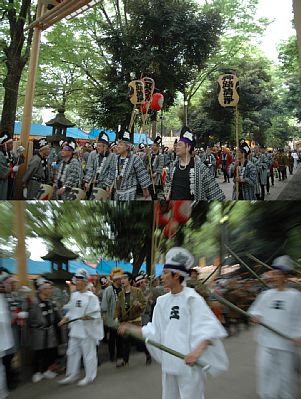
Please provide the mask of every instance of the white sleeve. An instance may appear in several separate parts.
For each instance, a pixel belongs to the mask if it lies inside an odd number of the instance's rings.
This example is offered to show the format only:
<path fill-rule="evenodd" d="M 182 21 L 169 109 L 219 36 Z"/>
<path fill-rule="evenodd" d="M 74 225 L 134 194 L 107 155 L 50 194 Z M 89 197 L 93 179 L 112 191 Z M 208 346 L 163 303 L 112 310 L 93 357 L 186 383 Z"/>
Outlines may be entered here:
<path fill-rule="evenodd" d="M 145 326 L 142 327 L 142 334 L 143 336 L 146 340 L 146 345 L 148 350 L 151 355 L 157 362 L 161 363 L 162 361 L 162 351 L 158 349 L 151 345 L 147 344 L 147 339 L 150 339 L 156 342 L 161 343 L 161 337 L 160 318 L 161 320 L 160 311 L 160 307 L 158 301 L 154 309 L 152 322 L 150 322 Z"/>
<path fill-rule="evenodd" d="M 261 292 L 263 293 L 259 294 L 255 301 L 253 303 L 248 310 L 248 313 L 254 316 L 264 317 L 264 311 L 266 299 L 266 292 Z"/>
<path fill-rule="evenodd" d="M 203 298 L 201 296 L 190 298 L 191 320 L 190 332 L 191 346 L 192 352 L 203 340 L 210 340 L 210 344 L 199 359 L 204 364 L 210 365 L 209 374 L 213 375 L 217 375 L 227 370 L 229 366 L 229 361 L 222 342 L 221 339 L 227 336 L 227 332 L 210 309 Z"/>

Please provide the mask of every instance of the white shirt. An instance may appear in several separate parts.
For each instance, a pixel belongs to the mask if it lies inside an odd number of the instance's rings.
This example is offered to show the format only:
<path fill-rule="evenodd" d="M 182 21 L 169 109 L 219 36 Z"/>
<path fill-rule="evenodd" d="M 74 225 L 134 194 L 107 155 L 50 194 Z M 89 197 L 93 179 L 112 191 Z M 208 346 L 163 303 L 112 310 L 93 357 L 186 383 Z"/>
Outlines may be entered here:
<path fill-rule="evenodd" d="M 11 326 L 11 321 L 7 302 L 5 297 L 4 294 L 0 294 L 0 357 L 4 356 L 4 352 L 14 346 L 14 344 Z"/>
<path fill-rule="evenodd" d="M 294 289 L 288 288 L 283 291 L 272 289 L 262 292 L 251 306 L 248 312 L 253 315 L 261 317 L 264 323 L 276 329 L 286 335 L 292 338 L 301 337 L 301 293 Z M 261 326 L 258 326 L 256 337 L 256 341 L 261 345 L 265 347 L 283 350 L 294 351 L 295 347 L 293 343 Z"/>
<path fill-rule="evenodd" d="M 94 320 L 81 320 L 75 321 L 69 324 L 70 331 L 68 336 L 79 338 L 85 338 L 89 337 L 94 338 L 97 340 L 101 340 L 104 336 L 103 329 L 103 322 L 101 318 L 100 310 L 100 306 L 98 298 L 90 291 L 82 292 L 77 291 L 72 294 L 70 300 L 67 307 L 69 310 L 66 315 L 69 320 L 75 319 L 87 315 L 92 316 Z"/>
<path fill-rule="evenodd" d="M 210 340 L 213 344 L 207 348 L 199 360 L 212 366 L 209 370 L 210 373 L 215 374 L 228 368 L 228 360 L 222 344 L 219 340 L 227 335 L 225 330 L 207 305 L 203 298 L 196 293 L 194 289 L 185 287 L 180 293 L 176 294 L 168 293 L 158 298 L 154 311 L 152 322 L 143 327 L 142 331 L 144 338 L 148 338 L 186 355 L 195 349 L 203 340 Z M 167 353 L 148 345 L 148 348 L 153 357 L 162 364 L 162 370 L 167 373 L 177 375 L 191 375 L 191 367 L 186 365 L 184 361 Z"/>

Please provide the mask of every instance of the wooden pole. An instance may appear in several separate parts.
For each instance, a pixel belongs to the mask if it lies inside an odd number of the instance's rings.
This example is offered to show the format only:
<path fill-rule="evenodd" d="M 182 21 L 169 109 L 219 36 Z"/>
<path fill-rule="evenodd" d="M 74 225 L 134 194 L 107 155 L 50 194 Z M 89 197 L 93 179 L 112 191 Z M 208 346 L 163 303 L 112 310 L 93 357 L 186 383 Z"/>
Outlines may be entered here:
<path fill-rule="evenodd" d="M 32 153 L 29 140 L 30 130 L 32 119 L 33 100 L 34 96 L 36 80 L 36 76 L 38 64 L 40 48 L 41 34 L 41 30 L 37 27 L 34 31 L 29 64 L 28 78 L 26 88 L 23 113 L 22 124 L 20 139 L 21 144 L 25 149 L 25 156 L 24 163 L 20 165 L 20 167 L 16 179 L 16 199 L 22 199 L 22 177 L 25 172 L 29 160 Z M 37 17 L 40 17 L 44 11 L 45 7 L 41 2 L 38 2 L 37 13 Z"/>
<path fill-rule="evenodd" d="M 226 245 L 225 244 L 225 248 L 229 251 L 231 255 L 237 259 L 242 265 L 246 267 L 248 271 L 256 277 L 265 287 L 269 288 L 269 287 L 248 265 L 230 248 Z"/>
<path fill-rule="evenodd" d="M 155 255 L 156 249 L 155 240 L 156 222 L 156 206 L 157 202 L 155 201 L 152 202 L 153 210 L 153 220 L 152 233 L 151 252 L 151 274 L 154 275 L 155 275 Z"/>
<path fill-rule="evenodd" d="M 239 184 L 238 180 L 239 176 L 239 167 L 238 160 L 239 142 L 239 115 L 238 106 L 236 106 L 235 109 L 235 122 L 236 140 L 236 160 L 237 164 L 236 169 L 236 200 L 240 199 L 239 198 Z"/>
<path fill-rule="evenodd" d="M 298 49 L 299 55 L 299 64 L 301 69 L 301 1 L 299 0 L 293 0 L 294 17 L 296 30 L 297 32 Z"/>
<path fill-rule="evenodd" d="M 13 201 L 13 205 L 15 212 L 15 229 L 17 240 L 16 259 L 17 263 L 17 267 L 19 280 L 21 285 L 28 285 L 27 270 L 26 250 L 25 241 L 26 236 L 25 231 L 25 201 Z"/>

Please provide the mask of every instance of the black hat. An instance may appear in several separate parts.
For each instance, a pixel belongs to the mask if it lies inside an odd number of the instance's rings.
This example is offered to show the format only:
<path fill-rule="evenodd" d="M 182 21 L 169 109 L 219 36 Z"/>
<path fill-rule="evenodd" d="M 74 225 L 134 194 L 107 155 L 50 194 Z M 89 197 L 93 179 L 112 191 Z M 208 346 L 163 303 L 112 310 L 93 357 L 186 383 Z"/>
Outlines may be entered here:
<path fill-rule="evenodd" d="M 76 148 L 76 144 L 74 140 L 70 139 L 69 139 L 65 141 L 64 141 L 61 146 L 62 148 L 65 147 L 69 147 L 69 150 L 74 152 Z"/>
<path fill-rule="evenodd" d="M 117 143 L 118 142 L 114 141 L 110 143 L 109 146 L 110 149 L 115 148 L 113 147 L 117 146 Z"/>
<path fill-rule="evenodd" d="M 154 142 L 154 144 L 161 145 L 162 143 L 162 138 L 159 136 L 157 136 L 154 140 L 153 144 Z"/>
<path fill-rule="evenodd" d="M 195 140 L 194 135 L 191 130 L 187 127 L 184 126 L 181 131 L 180 136 L 179 142 L 180 141 L 182 141 L 192 146 L 193 148 L 195 145 Z"/>
<path fill-rule="evenodd" d="M 103 144 L 109 145 L 109 137 L 106 132 L 102 131 L 101 131 L 98 138 L 98 142 L 102 143 Z"/>
<path fill-rule="evenodd" d="M 140 143 L 138 146 L 138 148 L 142 150 L 143 149 L 145 149 L 145 147 L 144 143 Z"/>
<path fill-rule="evenodd" d="M 239 147 L 240 151 L 247 155 L 250 153 L 250 149 L 249 145 L 245 142 L 241 142 Z"/>
<path fill-rule="evenodd" d="M 0 135 L 0 145 L 2 145 L 11 140 L 12 140 L 12 136 L 9 132 L 5 131 L 2 131 Z"/>
<path fill-rule="evenodd" d="M 35 141 L 35 148 L 39 150 L 40 150 L 44 147 L 48 146 L 49 144 L 49 143 L 46 138 L 42 138 L 40 139 Z"/>
<path fill-rule="evenodd" d="M 130 133 L 129 131 L 125 130 L 126 131 L 122 132 L 121 133 L 119 136 L 119 141 L 124 142 L 130 144 L 131 144 Z"/>

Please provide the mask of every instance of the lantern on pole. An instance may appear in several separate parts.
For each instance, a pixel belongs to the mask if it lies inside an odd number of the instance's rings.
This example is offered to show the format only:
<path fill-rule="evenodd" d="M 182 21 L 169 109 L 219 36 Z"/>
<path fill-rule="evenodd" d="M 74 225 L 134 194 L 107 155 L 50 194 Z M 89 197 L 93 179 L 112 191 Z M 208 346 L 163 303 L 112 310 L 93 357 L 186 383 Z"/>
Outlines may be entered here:
<path fill-rule="evenodd" d="M 156 93 L 152 95 L 151 109 L 155 111 L 159 111 L 163 108 L 164 100 L 164 96 L 160 93 Z"/>
<path fill-rule="evenodd" d="M 221 75 L 218 80 L 218 82 L 220 86 L 220 91 L 218 96 L 218 100 L 221 106 L 224 107 L 235 107 L 238 105 L 239 99 L 238 89 L 239 87 L 239 81 L 236 75 L 231 73 L 226 73 L 228 74 Z"/>
<path fill-rule="evenodd" d="M 220 88 L 218 99 L 219 102 L 222 107 L 235 107 L 235 115 L 236 137 L 236 147 L 238 152 L 239 144 L 239 115 L 238 110 L 239 96 L 238 92 L 239 86 L 239 80 L 235 74 L 230 72 L 224 74 L 219 77 L 218 81 Z M 237 164 L 236 169 L 236 198 L 238 201 L 239 195 L 239 181 L 238 183 L 239 168 Z"/>

